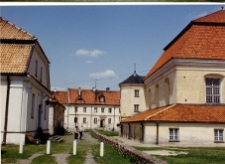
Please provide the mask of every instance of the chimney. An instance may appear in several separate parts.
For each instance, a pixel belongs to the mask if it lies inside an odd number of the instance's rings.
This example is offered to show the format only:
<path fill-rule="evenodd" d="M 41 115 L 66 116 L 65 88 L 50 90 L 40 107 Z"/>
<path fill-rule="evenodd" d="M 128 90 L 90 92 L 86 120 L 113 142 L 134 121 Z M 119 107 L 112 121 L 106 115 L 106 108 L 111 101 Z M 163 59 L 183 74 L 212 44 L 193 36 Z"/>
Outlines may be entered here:
<path fill-rule="evenodd" d="M 80 98 L 81 94 L 81 87 L 79 87 L 78 90 L 78 95 Z"/>
<path fill-rule="evenodd" d="M 110 91 L 110 87 L 106 87 L 106 91 L 109 92 Z"/>

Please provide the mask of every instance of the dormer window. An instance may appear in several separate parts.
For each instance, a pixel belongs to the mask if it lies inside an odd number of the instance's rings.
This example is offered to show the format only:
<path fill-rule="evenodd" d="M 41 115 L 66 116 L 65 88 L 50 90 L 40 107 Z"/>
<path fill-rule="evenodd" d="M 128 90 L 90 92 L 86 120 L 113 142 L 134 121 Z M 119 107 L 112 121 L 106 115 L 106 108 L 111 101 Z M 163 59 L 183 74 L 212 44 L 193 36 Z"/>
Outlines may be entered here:
<path fill-rule="evenodd" d="M 104 102 L 105 100 L 103 96 L 102 96 L 99 98 L 100 102 Z"/>
<path fill-rule="evenodd" d="M 221 93 L 220 92 L 220 78 L 207 77 L 206 79 L 205 77 L 206 91 L 206 103 L 213 104 L 219 104 L 220 102 Z"/>

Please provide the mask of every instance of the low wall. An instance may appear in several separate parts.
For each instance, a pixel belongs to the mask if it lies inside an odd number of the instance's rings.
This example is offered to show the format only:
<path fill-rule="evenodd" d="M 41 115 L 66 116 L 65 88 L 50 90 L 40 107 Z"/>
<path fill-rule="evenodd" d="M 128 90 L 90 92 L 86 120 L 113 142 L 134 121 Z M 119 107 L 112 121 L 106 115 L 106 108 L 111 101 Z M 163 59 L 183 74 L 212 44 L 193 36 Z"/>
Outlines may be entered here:
<path fill-rule="evenodd" d="M 119 152 L 119 153 L 124 155 L 125 157 L 130 158 L 130 162 L 140 164 L 167 164 L 167 162 L 162 160 L 155 157 L 142 152 L 142 151 L 137 150 L 130 146 L 126 144 L 120 143 L 119 143 L 114 139 L 98 133 L 97 131 L 93 129 L 93 132 L 96 137 L 97 138 L 101 141 L 111 146 Z"/>

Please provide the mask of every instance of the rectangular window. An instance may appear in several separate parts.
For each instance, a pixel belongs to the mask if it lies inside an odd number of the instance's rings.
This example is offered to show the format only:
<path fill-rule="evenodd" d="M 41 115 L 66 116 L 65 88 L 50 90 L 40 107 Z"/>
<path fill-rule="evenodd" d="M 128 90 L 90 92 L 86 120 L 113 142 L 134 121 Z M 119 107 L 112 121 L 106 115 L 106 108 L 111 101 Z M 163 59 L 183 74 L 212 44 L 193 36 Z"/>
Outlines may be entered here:
<path fill-rule="evenodd" d="M 75 113 L 78 112 L 78 107 L 75 107 Z"/>
<path fill-rule="evenodd" d="M 104 108 L 101 108 L 101 113 L 104 113 Z"/>
<path fill-rule="evenodd" d="M 137 105 L 134 105 L 134 112 L 138 112 L 139 110 L 139 105 L 135 104 Z"/>
<path fill-rule="evenodd" d="M 214 141 L 217 142 L 223 142 L 223 130 L 221 129 L 215 129 L 214 132 Z"/>
<path fill-rule="evenodd" d="M 221 103 L 220 102 L 220 79 L 216 78 L 218 79 L 214 78 L 207 78 L 205 79 L 206 87 L 206 103 L 215 104 Z"/>
<path fill-rule="evenodd" d="M 139 97 L 139 90 L 134 90 L 134 95 L 135 97 Z"/>
<path fill-rule="evenodd" d="M 77 117 L 74 117 L 74 123 L 77 123 L 78 120 Z"/>
<path fill-rule="evenodd" d="M 94 113 L 97 113 L 97 108 L 94 108 Z"/>
<path fill-rule="evenodd" d="M 36 59 L 35 66 L 35 75 L 37 78 L 38 72 L 38 61 Z"/>
<path fill-rule="evenodd" d="M 108 118 L 108 124 L 111 124 L 111 118 Z"/>
<path fill-rule="evenodd" d="M 42 74 L 43 68 L 41 66 L 40 71 L 40 82 L 42 82 Z"/>
<path fill-rule="evenodd" d="M 170 128 L 169 131 L 169 141 L 179 141 L 179 139 L 178 135 L 179 129 L 177 128 Z"/>
<path fill-rule="evenodd" d="M 86 107 L 83 107 L 83 113 L 86 113 Z"/>
<path fill-rule="evenodd" d="M 112 108 L 109 108 L 108 111 L 108 113 L 112 113 Z"/>
<path fill-rule="evenodd" d="M 94 124 L 97 124 L 97 118 L 94 118 Z"/>
<path fill-rule="evenodd" d="M 86 118 L 83 118 L 83 124 L 86 124 Z"/>
<path fill-rule="evenodd" d="M 31 114 L 31 118 L 34 118 L 34 114 L 35 102 L 35 94 L 32 94 L 32 101 Z"/>

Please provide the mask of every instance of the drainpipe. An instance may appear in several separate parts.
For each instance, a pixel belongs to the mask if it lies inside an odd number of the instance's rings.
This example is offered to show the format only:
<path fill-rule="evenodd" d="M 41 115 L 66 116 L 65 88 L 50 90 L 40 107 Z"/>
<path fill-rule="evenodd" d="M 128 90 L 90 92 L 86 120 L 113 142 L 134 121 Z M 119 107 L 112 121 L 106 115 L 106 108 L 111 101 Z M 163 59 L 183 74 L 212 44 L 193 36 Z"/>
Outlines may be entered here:
<path fill-rule="evenodd" d="M 157 121 L 156 126 L 156 145 L 158 145 L 159 133 L 159 123 Z"/>
<path fill-rule="evenodd" d="M 90 122 L 90 129 L 92 129 L 92 107 L 91 105 L 91 109 Z"/>
<path fill-rule="evenodd" d="M 129 133 L 128 139 L 131 139 L 131 127 L 130 123 L 128 123 L 129 128 L 129 132 L 128 135 Z"/>
<path fill-rule="evenodd" d="M 6 143 L 7 130 L 8 120 L 8 110 L 9 104 L 10 90 L 10 86 L 11 82 L 9 76 L 7 76 L 7 96 L 6 94 L 7 98 L 6 96 L 6 102 L 5 115 L 4 130 L 3 138 L 2 145 L 5 145 Z"/>

